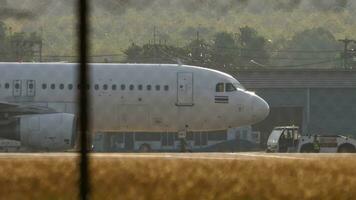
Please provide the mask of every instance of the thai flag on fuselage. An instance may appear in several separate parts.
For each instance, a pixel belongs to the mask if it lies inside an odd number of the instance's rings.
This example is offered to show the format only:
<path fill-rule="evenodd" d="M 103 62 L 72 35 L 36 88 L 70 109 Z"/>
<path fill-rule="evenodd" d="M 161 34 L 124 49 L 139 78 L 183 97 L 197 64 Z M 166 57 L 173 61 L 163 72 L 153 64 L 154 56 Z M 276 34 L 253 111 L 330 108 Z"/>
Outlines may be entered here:
<path fill-rule="evenodd" d="M 227 96 L 215 96 L 215 103 L 228 103 L 229 101 L 229 97 Z"/>

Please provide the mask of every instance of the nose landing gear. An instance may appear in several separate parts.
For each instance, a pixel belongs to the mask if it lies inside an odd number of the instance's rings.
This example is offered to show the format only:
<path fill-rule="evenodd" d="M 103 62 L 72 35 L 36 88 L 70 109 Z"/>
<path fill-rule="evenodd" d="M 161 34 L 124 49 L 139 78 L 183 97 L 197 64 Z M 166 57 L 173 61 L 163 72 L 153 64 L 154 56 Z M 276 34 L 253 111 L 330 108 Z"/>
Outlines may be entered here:
<path fill-rule="evenodd" d="M 178 132 L 178 136 L 180 143 L 180 152 L 186 152 L 187 150 L 187 143 L 186 138 L 187 132 L 185 129 L 184 131 L 180 131 Z"/>

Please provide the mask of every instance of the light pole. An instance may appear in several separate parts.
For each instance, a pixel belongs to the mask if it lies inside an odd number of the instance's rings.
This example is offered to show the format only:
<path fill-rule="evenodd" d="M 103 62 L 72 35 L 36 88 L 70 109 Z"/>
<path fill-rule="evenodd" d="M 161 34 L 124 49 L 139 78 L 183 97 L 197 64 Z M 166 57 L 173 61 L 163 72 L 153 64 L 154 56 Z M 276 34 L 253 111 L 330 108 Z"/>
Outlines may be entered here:
<path fill-rule="evenodd" d="M 354 43 L 356 43 L 356 40 L 349 39 L 345 38 L 346 39 L 341 39 L 337 40 L 344 43 L 343 63 L 343 67 L 345 70 L 348 66 L 348 45 L 353 42 Z"/>

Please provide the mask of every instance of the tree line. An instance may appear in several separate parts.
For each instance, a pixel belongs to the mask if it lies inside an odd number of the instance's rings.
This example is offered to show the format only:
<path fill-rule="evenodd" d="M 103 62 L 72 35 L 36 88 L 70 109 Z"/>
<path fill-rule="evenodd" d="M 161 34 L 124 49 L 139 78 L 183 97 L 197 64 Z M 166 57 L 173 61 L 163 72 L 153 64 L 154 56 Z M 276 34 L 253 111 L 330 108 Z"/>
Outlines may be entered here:
<path fill-rule="evenodd" d="M 348 61 L 349 66 L 356 66 L 355 60 L 356 56 L 355 52 L 352 47 L 348 50 L 346 56 L 343 51 L 343 45 L 335 38 L 331 32 L 324 28 L 313 28 L 297 33 L 289 40 L 283 39 L 272 41 L 262 36 L 253 28 L 246 26 L 239 28 L 239 33 L 217 32 L 212 39 L 208 41 L 203 38 L 199 38 L 198 32 L 196 39 L 181 47 L 174 46 L 161 41 L 151 42 L 141 45 L 133 43 L 128 48 L 124 50 L 125 58 L 122 62 L 147 63 L 175 63 L 180 62 L 187 64 L 210 67 L 224 68 L 268 67 L 322 67 L 326 68 L 339 67 L 345 55 Z"/>
<path fill-rule="evenodd" d="M 160 63 L 169 62 L 183 62 L 189 64 L 203 66 L 217 66 L 230 67 L 238 65 L 245 65 L 254 59 L 258 62 L 266 63 L 270 56 L 267 47 L 267 40 L 258 34 L 256 30 L 248 27 L 242 27 L 239 34 L 232 34 L 225 32 L 219 32 L 214 35 L 213 41 L 207 41 L 199 36 L 194 40 L 193 40 L 183 47 L 178 47 L 171 45 L 163 44 L 161 40 L 159 43 L 150 43 L 139 46 L 134 43 L 124 51 L 126 58 L 123 62 L 156 62 Z"/>
<path fill-rule="evenodd" d="M 41 49 L 42 41 L 41 37 L 35 32 L 30 33 L 22 32 L 12 32 L 11 28 L 6 26 L 6 24 L 0 21 L 0 61 L 5 62 L 12 62 L 17 61 L 15 62 L 30 61 L 39 61 L 40 53 Z"/>
<path fill-rule="evenodd" d="M 312 28 L 296 33 L 289 39 L 281 38 L 273 41 L 262 35 L 255 29 L 249 26 L 239 27 L 238 32 L 234 33 L 224 31 L 216 32 L 212 38 L 202 38 L 197 30 L 195 39 L 188 41 L 182 45 L 172 44 L 171 41 L 157 37 L 143 44 L 133 43 L 123 51 L 124 57 L 114 62 L 139 63 L 180 63 L 215 68 L 260 68 L 283 67 L 292 67 L 307 68 L 311 67 L 326 68 L 332 68 L 344 66 L 351 67 L 356 67 L 356 44 L 350 44 L 345 55 L 343 43 L 337 40 L 331 32 L 325 28 Z M 64 55 L 44 55 L 45 59 L 41 59 L 42 38 L 38 33 L 12 32 L 11 28 L 4 23 L 0 21 L 0 61 L 6 62 L 9 61 L 57 61 L 76 61 L 76 55 L 70 55 L 67 57 Z M 98 62 L 110 62 L 109 59 L 99 60 L 104 56 L 99 56 L 99 58 L 91 60 Z M 346 57 L 346 65 L 343 65 L 344 59 Z M 98 55 L 91 55 L 94 58 Z"/>

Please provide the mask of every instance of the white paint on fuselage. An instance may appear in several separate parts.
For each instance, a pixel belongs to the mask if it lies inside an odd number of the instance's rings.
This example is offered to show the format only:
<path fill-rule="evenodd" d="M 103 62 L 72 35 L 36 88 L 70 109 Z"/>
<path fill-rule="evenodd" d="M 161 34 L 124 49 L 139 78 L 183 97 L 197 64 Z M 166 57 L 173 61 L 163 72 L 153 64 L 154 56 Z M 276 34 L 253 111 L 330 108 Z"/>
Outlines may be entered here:
<path fill-rule="evenodd" d="M 218 71 L 199 67 L 170 64 L 90 64 L 91 78 L 90 82 L 91 112 L 92 120 L 91 131 L 96 132 L 121 131 L 147 131 L 151 132 L 170 131 L 178 131 L 186 128 L 190 131 L 222 130 L 232 127 L 236 127 L 255 123 L 265 118 L 269 111 L 268 105 L 258 96 L 243 89 L 231 92 L 215 92 L 216 83 L 227 83 L 240 84 L 237 80 L 228 74 Z M 47 106 L 55 109 L 59 112 L 75 113 L 78 90 L 77 74 L 78 64 L 56 63 L 0 63 L 0 101 L 14 103 Z M 178 74 L 184 74 L 192 74 L 191 87 L 187 84 L 182 87 L 178 83 Z M 229 99 L 228 103 L 215 103 L 215 96 L 225 96 Z M 32 80 L 34 84 L 34 89 L 28 88 Z M 15 87 L 16 82 L 21 84 L 19 89 Z M 68 89 L 69 84 L 73 84 L 73 89 Z M 125 85 L 125 90 L 121 90 L 121 85 Z M 147 85 L 151 85 L 151 90 L 147 90 Z M 133 85 L 134 89 L 130 91 L 130 85 Z M 116 85 L 116 90 L 112 90 L 113 85 Z M 56 89 L 50 88 L 53 83 Z M 161 90 L 155 89 L 158 84 Z M 177 94 L 186 95 L 180 98 Z M 42 87 L 46 83 L 46 90 Z M 142 84 L 142 90 L 138 89 Z M 168 91 L 164 90 L 168 85 Z M 8 89 L 6 84 L 11 85 Z M 60 88 L 63 83 L 64 89 Z M 99 90 L 95 89 L 98 84 Z M 190 95 L 192 94 L 190 103 Z"/>

